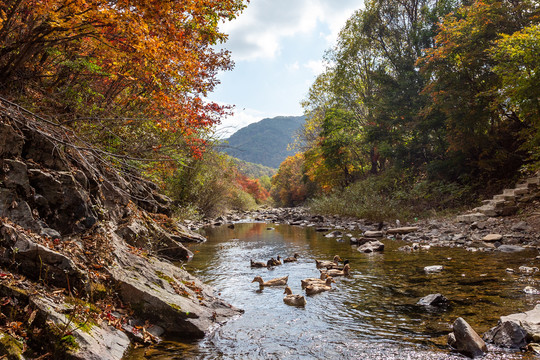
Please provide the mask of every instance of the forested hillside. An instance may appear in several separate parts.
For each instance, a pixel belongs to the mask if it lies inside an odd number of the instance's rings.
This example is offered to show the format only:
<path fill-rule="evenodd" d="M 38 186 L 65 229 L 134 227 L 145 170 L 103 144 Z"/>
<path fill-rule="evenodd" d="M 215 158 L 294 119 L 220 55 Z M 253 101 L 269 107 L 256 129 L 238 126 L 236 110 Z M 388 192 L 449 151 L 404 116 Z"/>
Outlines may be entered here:
<path fill-rule="evenodd" d="M 391 209 L 406 207 L 414 213 L 420 208 L 443 208 L 473 201 L 480 195 L 492 193 L 521 173 L 538 169 L 540 164 L 540 24 L 540 8 L 537 1 L 435 1 L 397 2 L 393 0 L 369 1 L 346 22 L 335 46 L 325 55 L 330 67 L 313 83 L 303 105 L 308 117 L 301 133 L 305 144 L 302 156 L 283 163 L 274 182 L 275 194 L 282 193 L 278 200 L 286 204 L 290 198 L 304 198 L 335 190 L 331 196 L 321 198 L 312 205 L 320 211 L 344 211 L 361 216 L 370 213 L 361 205 L 356 210 L 342 204 L 372 204 L 372 208 L 387 209 L 388 216 L 394 216 Z M 290 186 L 292 180 L 300 181 L 297 187 Z M 290 169 L 300 169 L 299 177 Z M 286 193 L 291 188 L 296 189 L 296 194 Z"/>
<path fill-rule="evenodd" d="M 228 154 L 239 159 L 273 168 L 278 168 L 282 161 L 288 156 L 294 155 L 294 151 L 288 150 L 288 145 L 294 143 L 296 131 L 301 127 L 305 120 L 305 116 L 281 116 L 273 118 L 268 118 L 252 124 L 240 129 L 227 140 L 228 143 L 224 151 Z"/>

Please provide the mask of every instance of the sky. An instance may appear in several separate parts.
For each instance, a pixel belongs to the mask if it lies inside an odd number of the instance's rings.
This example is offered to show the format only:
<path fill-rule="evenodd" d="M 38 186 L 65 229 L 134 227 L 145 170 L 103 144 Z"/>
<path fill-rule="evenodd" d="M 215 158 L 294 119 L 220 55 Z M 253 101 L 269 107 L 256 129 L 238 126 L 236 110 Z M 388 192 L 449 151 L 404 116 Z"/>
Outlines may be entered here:
<path fill-rule="evenodd" d="M 300 103 L 307 95 L 309 88 L 319 74 L 324 71 L 323 53 L 334 45 L 338 34 L 348 18 L 363 5 L 363 0 L 251 0 L 246 9 L 235 19 L 220 26 L 220 30 L 230 35 L 223 47 L 230 50 L 235 66 L 232 71 L 220 73 L 218 77 L 221 82 L 207 98 L 211 101 L 235 106 L 234 115 L 223 120 L 217 128 L 218 136 L 226 137 L 243 127 L 266 118 L 278 116 L 296 116 L 304 114 Z"/>

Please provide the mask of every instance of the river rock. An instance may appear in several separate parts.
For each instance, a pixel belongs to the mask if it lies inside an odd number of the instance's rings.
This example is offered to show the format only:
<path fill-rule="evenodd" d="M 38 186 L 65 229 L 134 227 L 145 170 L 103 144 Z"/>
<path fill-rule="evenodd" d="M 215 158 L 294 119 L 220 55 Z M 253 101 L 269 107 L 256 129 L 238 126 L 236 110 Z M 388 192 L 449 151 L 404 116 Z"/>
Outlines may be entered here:
<path fill-rule="evenodd" d="M 521 266 L 519 268 L 520 273 L 526 275 L 532 275 L 539 270 L 537 267 Z"/>
<path fill-rule="evenodd" d="M 387 230 L 387 234 L 406 234 L 417 231 L 420 228 L 418 227 L 400 227 L 396 228 L 390 229 Z"/>
<path fill-rule="evenodd" d="M 536 295 L 540 294 L 540 291 L 537 289 L 531 286 L 526 286 L 523 290 L 524 293 L 532 295 Z"/>
<path fill-rule="evenodd" d="M 448 299 L 440 293 L 435 293 L 437 294 L 431 294 L 424 297 L 420 299 L 417 303 L 417 305 L 428 306 L 440 306 L 448 303 Z"/>
<path fill-rule="evenodd" d="M 487 242 L 494 242 L 501 241 L 503 237 L 501 234 L 487 234 L 489 235 L 485 235 L 482 239 L 482 241 Z"/>
<path fill-rule="evenodd" d="M 363 236 L 369 238 L 376 238 L 383 237 L 383 232 L 381 231 L 373 230 L 369 230 L 364 233 Z"/>
<path fill-rule="evenodd" d="M 365 253 L 381 252 L 384 251 L 384 245 L 382 242 L 378 241 L 369 241 L 362 245 L 357 248 L 357 251 Z"/>
<path fill-rule="evenodd" d="M 334 230 L 336 231 L 333 231 L 325 235 L 326 238 L 340 237 L 344 234 L 340 231 L 338 230 Z"/>
<path fill-rule="evenodd" d="M 525 312 L 513 314 L 506 316 L 502 316 L 499 321 L 497 326 L 489 330 L 484 336 L 487 341 L 501 347 L 514 348 L 520 348 L 526 345 L 526 339 L 538 339 L 538 334 L 540 334 L 540 303 L 533 309 Z"/>
<path fill-rule="evenodd" d="M 488 350 L 486 345 L 484 341 L 474 330 L 463 318 L 458 317 L 453 324 L 453 331 L 455 338 L 455 343 L 454 347 L 458 350 L 457 351 L 464 355 L 472 358 L 484 355 Z"/>
<path fill-rule="evenodd" d="M 516 245 L 502 245 L 496 248 L 497 251 L 512 253 L 513 252 L 518 252 L 526 250 L 524 247 Z"/>
<path fill-rule="evenodd" d="M 523 232 L 531 230 L 531 228 L 525 221 L 521 221 L 517 223 L 513 225 L 512 225 L 511 229 L 512 231 Z"/>
<path fill-rule="evenodd" d="M 424 271 L 427 273 L 435 273 L 442 272 L 443 268 L 444 268 L 443 265 L 431 265 L 433 266 L 428 266 L 424 267 Z"/>

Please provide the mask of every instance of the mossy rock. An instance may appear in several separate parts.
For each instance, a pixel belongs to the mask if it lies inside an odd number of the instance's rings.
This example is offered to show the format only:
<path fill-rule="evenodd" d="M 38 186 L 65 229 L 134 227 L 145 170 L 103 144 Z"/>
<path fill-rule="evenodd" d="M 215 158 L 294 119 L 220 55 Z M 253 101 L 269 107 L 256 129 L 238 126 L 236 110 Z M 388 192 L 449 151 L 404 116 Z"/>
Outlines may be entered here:
<path fill-rule="evenodd" d="M 18 360 L 25 359 L 23 355 L 24 347 L 23 343 L 10 335 L 5 333 L 0 333 L 0 356 L 7 356 L 7 360 Z"/>

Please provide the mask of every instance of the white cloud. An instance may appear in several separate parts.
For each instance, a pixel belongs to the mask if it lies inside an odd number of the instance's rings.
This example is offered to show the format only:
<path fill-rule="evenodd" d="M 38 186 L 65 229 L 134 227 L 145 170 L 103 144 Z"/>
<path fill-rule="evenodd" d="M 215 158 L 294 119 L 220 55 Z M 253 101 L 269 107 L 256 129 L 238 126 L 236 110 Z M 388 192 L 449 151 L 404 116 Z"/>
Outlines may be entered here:
<path fill-rule="evenodd" d="M 325 70 L 327 66 L 327 62 L 323 60 L 311 60 L 302 66 L 312 71 L 312 73 L 316 76 L 320 74 Z"/>
<path fill-rule="evenodd" d="M 233 115 L 222 119 L 221 124 L 216 127 L 216 136 L 223 139 L 228 137 L 238 130 L 252 123 L 257 122 L 266 117 L 270 117 L 262 112 L 254 109 L 246 108 L 236 108 Z"/>
<path fill-rule="evenodd" d="M 295 72 L 299 70 L 300 69 L 300 65 L 299 65 L 298 61 L 293 62 L 295 63 L 285 65 L 286 69 L 290 72 Z"/>
<path fill-rule="evenodd" d="M 232 51 L 233 58 L 237 61 L 244 60 L 254 60 L 260 58 L 272 58 L 280 53 L 280 43 L 284 38 L 303 33 L 306 34 L 311 32 L 316 28 L 318 23 L 325 24 L 331 32 L 322 36 L 330 44 L 334 43 L 338 33 L 354 10 L 361 6 L 361 1 L 351 0 L 252 0 L 245 11 L 236 19 L 221 26 L 221 30 L 230 35 L 225 47 Z"/>

